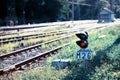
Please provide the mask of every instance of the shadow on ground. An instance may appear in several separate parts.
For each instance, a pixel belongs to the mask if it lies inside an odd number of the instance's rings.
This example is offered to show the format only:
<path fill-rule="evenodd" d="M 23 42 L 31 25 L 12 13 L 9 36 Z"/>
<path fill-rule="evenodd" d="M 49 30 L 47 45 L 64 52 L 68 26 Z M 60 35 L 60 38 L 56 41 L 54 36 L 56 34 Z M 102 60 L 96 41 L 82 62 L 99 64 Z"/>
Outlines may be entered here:
<path fill-rule="evenodd" d="M 97 67 L 101 67 L 104 62 L 107 61 L 108 61 L 109 58 L 107 57 L 107 53 L 109 53 L 109 51 L 110 51 L 112 47 L 117 46 L 120 44 L 120 36 L 119 36 L 112 45 L 101 51 L 97 51 L 96 53 L 98 54 L 93 58 L 90 69 L 88 70 L 83 70 L 83 69 L 80 64 L 82 63 L 80 61 L 76 61 L 72 62 L 72 64 L 74 67 L 71 66 L 70 71 L 70 73 L 64 78 L 61 80 L 90 80 L 89 77 L 94 73 L 96 65 Z"/>

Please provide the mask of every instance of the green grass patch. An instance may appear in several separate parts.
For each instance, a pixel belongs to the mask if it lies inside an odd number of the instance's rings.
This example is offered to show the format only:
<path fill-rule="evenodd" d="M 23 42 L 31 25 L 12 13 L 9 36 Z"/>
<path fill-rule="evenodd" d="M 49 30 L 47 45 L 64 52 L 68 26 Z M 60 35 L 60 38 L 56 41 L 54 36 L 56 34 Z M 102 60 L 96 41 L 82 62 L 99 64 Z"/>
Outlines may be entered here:
<path fill-rule="evenodd" d="M 33 35 L 37 33 L 38 35 L 38 33 L 42 33 L 47 32 L 61 30 L 65 30 L 69 28 L 65 26 L 58 27 L 50 26 L 46 29 L 44 30 L 38 30 L 40 29 L 33 31 L 23 32 L 19 32 L 19 36 L 16 32 L 16 34 L 12 34 L 3 36 L 0 36 L 0 38 L 6 38 L 11 37 L 22 36 L 29 35 Z"/>
<path fill-rule="evenodd" d="M 103 30 L 99 31 L 92 33 L 94 32 L 89 32 L 89 46 L 88 48 L 92 50 L 93 55 L 94 55 L 92 60 L 91 63 L 90 68 L 84 71 L 81 65 L 82 60 L 76 60 L 76 53 L 79 48 L 76 44 L 77 43 L 71 43 L 70 46 L 64 48 L 60 50 L 58 54 L 52 57 L 50 57 L 47 61 L 47 68 L 39 68 L 28 71 L 23 74 L 19 75 L 18 80 L 119 80 L 120 78 L 120 33 L 120 26 L 113 26 L 115 27 L 110 27 Z M 51 61 L 58 58 L 67 59 L 71 59 L 71 65 L 70 67 L 65 69 L 61 69 L 57 70 L 52 67 L 51 66 Z M 100 38 L 98 37 L 102 35 L 106 35 L 105 36 L 104 38 Z M 74 40 L 78 40 L 77 38 L 73 39 Z M 16 77 L 16 75 L 13 76 Z"/>
<path fill-rule="evenodd" d="M 53 35 L 55 36 L 50 36 L 41 38 L 31 39 L 23 41 L 26 43 L 24 43 L 24 47 L 30 46 L 35 44 L 43 42 L 54 39 L 60 37 L 60 35 Z M 20 48 L 20 44 L 22 43 L 19 42 L 14 42 L 16 43 L 11 43 L 5 44 L 0 46 L 0 54 L 4 54 L 12 51 L 16 48 Z"/>

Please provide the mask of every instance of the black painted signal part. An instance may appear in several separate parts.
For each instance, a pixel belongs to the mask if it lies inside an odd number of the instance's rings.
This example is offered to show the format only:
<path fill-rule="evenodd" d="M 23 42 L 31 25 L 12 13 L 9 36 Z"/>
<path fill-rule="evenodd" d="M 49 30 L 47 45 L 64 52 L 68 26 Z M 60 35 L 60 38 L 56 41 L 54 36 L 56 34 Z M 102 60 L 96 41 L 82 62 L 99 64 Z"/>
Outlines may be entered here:
<path fill-rule="evenodd" d="M 86 32 L 82 33 L 77 33 L 76 36 L 81 40 L 77 41 L 76 40 L 76 44 L 82 48 L 87 48 L 88 46 L 88 40 L 87 42 L 88 37 L 88 33 Z"/>

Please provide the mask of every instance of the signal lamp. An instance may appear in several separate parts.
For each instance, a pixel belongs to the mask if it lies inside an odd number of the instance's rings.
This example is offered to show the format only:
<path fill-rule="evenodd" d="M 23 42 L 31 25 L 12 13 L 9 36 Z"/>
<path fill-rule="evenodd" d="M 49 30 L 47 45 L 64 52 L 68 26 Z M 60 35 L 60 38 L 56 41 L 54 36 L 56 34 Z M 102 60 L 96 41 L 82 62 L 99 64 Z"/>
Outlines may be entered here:
<path fill-rule="evenodd" d="M 87 42 L 88 37 L 88 33 L 86 32 L 82 33 L 77 33 L 76 36 L 80 39 L 82 39 L 80 41 L 76 41 L 77 45 L 81 47 L 82 48 L 87 48 L 88 46 L 88 40 Z"/>
<path fill-rule="evenodd" d="M 82 48 L 87 48 L 88 46 L 88 42 L 86 41 L 76 41 L 77 45 L 81 47 Z"/>

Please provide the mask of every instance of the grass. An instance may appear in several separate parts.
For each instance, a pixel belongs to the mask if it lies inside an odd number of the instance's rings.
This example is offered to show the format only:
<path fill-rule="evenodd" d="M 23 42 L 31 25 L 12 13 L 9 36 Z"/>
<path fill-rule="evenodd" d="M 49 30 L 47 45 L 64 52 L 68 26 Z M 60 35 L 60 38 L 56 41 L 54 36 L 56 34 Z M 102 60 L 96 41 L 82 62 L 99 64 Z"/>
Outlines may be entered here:
<path fill-rule="evenodd" d="M 60 35 L 53 35 L 55 36 L 50 36 L 42 38 L 33 39 L 25 40 L 24 47 L 25 47 L 35 44 L 43 42 L 56 38 L 60 37 Z M 16 48 L 20 48 L 20 42 L 16 42 L 14 43 L 10 43 L 0 46 L 0 54 L 4 54 L 12 51 Z"/>
<path fill-rule="evenodd" d="M 16 42 L 14 43 L 10 43 L 0 46 L 0 54 L 4 54 L 12 51 L 16 48 L 19 48 L 20 46 L 20 42 Z M 54 35 L 56 36 L 52 36 L 43 38 L 32 39 L 26 40 L 24 45 L 25 47 L 28 46 L 38 43 L 44 42 L 52 39 L 57 38 L 60 36 L 58 35 Z M 48 30 L 48 32 L 52 30 L 60 30 L 67 29 L 67 27 L 63 26 L 65 27 L 55 27 L 49 28 L 43 31 L 47 32 Z M 28 35 L 27 34 L 31 35 L 29 34 L 34 34 L 37 32 L 24 32 L 26 33 L 22 33 L 18 36 Z M 10 37 L 17 36 L 19 35 L 16 34 L 11 35 L 1 36 L 0 38 L 5 38 Z M 38 31 L 37 31 L 38 33 L 40 32 Z"/>
<path fill-rule="evenodd" d="M 53 31 L 60 30 L 64 30 L 65 28 L 65 30 L 69 28 L 65 26 L 60 27 L 56 27 L 50 26 L 46 29 L 44 30 L 39 30 L 39 29 L 34 31 L 22 32 L 20 32 L 19 36 L 32 35 L 38 33 L 36 34 L 41 33 Z M 18 34 L 9 34 L 11 35 L 0 36 L 0 38 L 5 38 L 18 36 Z"/>
<path fill-rule="evenodd" d="M 84 71 L 81 65 L 82 60 L 76 60 L 76 53 L 79 48 L 76 44 L 77 43 L 71 43 L 70 46 L 64 48 L 60 50 L 58 54 L 52 57 L 50 57 L 47 61 L 47 68 L 41 68 L 41 67 L 31 70 L 24 72 L 25 73 L 18 75 L 20 74 L 13 75 L 14 80 L 119 80 L 120 78 L 120 57 L 120 34 L 119 36 L 120 30 L 120 26 L 115 26 L 113 27 L 104 29 L 104 30 L 99 31 L 89 32 L 89 46 L 88 48 L 92 50 L 93 56 L 93 58 L 91 62 L 90 68 Z M 67 59 L 71 59 L 71 65 L 69 68 L 56 70 L 55 68 L 51 67 L 51 61 L 58 58 Z M 107 35 L 103 38 L 100 38 L 98 37 L 102 35 Z M 74 40 L 78 40 L 76 37 Z M 71 39 L 70 41 L 72 41 Z"/>
<path fill-rule="evenodd" d="M 36 31 L 32 31 L 34 32 L 24 32 L 20 33 L 19 36 L 30 35 L 35 34 L 36 34 L 36 32 Z M 11 35 L 0 36 L 0 38 L 5 38 L 18 36 L 18 35 L 19 34 L 9 34 Z M 37 32 L 41 32 L 42 31 L 38 31 Z"/>

